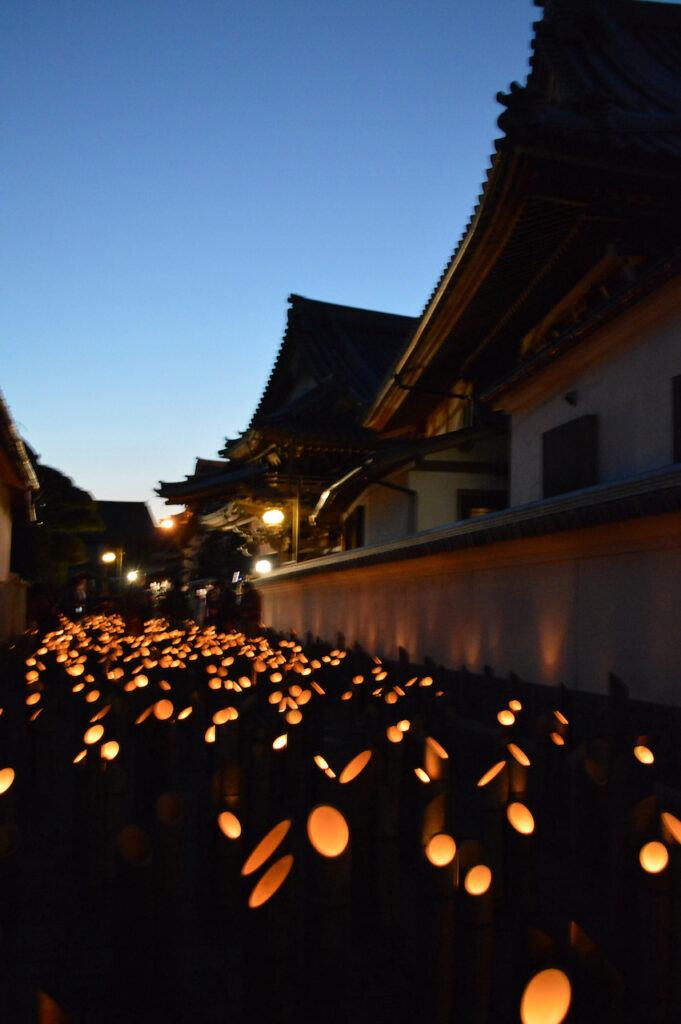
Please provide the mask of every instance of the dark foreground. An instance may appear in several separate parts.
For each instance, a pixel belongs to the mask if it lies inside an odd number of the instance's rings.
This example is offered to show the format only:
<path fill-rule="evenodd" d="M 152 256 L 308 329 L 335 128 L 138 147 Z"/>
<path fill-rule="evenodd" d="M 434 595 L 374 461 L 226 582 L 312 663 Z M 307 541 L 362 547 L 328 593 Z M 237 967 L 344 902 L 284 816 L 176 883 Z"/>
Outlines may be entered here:
<path fill-rule="evenodd" d="M 1 656 L 0 697 L 0 1022 L 31 1022 L 280 1022 L 460 1021 L 466 1024 L 507 1024 L 526 1022 L 677 1022 L 681 1016 L 681 732 L 679 710 L 630 703 L 620 682 L 611 679 L 611 696 L 599 698 L 503 679 L 381 661 L 366 654 L 269 636 L 251 639 L 151 621 L 143 635 L 128 635 L 120 619 L 89 619 L 46 638 L 27 637 Z M 548 968 L 545 1016 L 533 1016 L 531 979 Z M 651 841 L 647 852 L 669 858 L 662 871 L 644 871 L 639 853 Z M 522 705 L 508 725 L 496 718 L 515 700 Z M 249 855 L 275 829 L 255 861 Z"/>

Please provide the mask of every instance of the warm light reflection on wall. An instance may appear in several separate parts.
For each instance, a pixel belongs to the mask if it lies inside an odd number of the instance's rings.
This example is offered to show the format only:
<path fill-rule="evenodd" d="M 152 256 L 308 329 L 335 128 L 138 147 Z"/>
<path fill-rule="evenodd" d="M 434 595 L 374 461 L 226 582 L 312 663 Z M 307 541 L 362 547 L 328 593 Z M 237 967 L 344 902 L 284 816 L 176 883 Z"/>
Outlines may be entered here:
<path fill-rule="evenodd" d="M 566 974 L 559 969 L 549 968 L 538 973 L 530 980 L 522 995 L 520 1013 L 522 1024 L 561 1024 L 568 1012 L 571 1000 L 571 984 Z"/>
<path fill-rule="evenodd" d="M 347 846 L 349 839 L 349 829 L 344 817 L 337 809 L 329 805 L 320 805 L 313 810 L 308 817 L 307 824 L 307 835 L 312 845 L 317 852 L 326 857 L 331 858 L 338 856 L 343 853 Z"/>
<path fill-rule="evenodd" d="M 456 843 L 452 836 L 446 833 L 438 833 L 431 838 L 427 844 L 425 850 L 425 854 L 430 863 L 439 867 L 446 866 L 452 862 L 456 854 Z"/>
<path fill-rule="evenodd" d="M 247 859 L 241 870 L 242 875 L 247 876 L 258 870 L 280 845 L 291 827 L 291 819 L 284 819 L 272 828 L 256 846 Z"/>
<path fill-rule="evenodd" d="M 655 874 L 659 873 L 665 869 L 669 860 L 668 850 L 664 844 L 658 841 L 652 841 L 645 844 L 641 849 L 639 853 L 639 860 L 641 865 L 645 871 L 651 874 Z"/>
<path fill-rule="evenodd" d="M 248 904 L 250 908 L 257 908 L 267 902 L 281 887 L 290 872 L 293 862 L 293 855 L 287 854 L 273 864 L 256 884 L 249 897 Z"/>

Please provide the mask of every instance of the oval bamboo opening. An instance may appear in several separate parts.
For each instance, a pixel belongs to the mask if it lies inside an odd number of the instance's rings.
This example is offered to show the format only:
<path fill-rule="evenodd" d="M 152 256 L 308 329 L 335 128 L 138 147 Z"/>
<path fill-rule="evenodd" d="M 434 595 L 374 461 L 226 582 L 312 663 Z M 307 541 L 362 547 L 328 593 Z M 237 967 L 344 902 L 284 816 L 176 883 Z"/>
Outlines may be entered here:
<path fill-rule="evenodd" d="M 157 719 L 163 721 L 170 719 L 173 715 L 174 709 L 173 703 L 167 699 L 161 699 L 154 704 L 154 714 Z"/>
<path fill-rule="evenodd" d="M 104 734 L 104 728 L 101 724 L 97 724 L 90 727 L 84 734 L 84 742 L 88 745 L 94 744 L 100 740 Z"/>
<path fill-rule="evenodd" d="M 267 902 L 281 887 L 288 875 L 293 863 L 293 855 L 287 854 L 274 863 L 265 873 L 251 892 L 248 902 L 249 908 L 257 908 Z"/>
<path fill-rule="evenodd" d="M 502 709 L 497 715 L 497 719 L 500 724 L 504 726 L 510 726 L 514 724 L 515 720 L 515 716 L 510 709 Z"/>
<path fill-rule="evenodd" d="M 506 765 L 506 761 L 502 760 L 494 765 L 481 777 L 477 783 L 477 787 L 484 787 L 498 775 L 503 770 Z"/>
<path fill-rule="evenodd" d="M 430 777 L 425 770 L 421 767 L 415 767 L 414 772 L 420 781 L 425 784 L 431 782 Z"/>
<path fill-rule="evenodd" d="M 339 778 L 339 783 L 344 784 L 350 782 L 356 778 L 361 773 L 368 763 L 372 755 L 372 751 L 368 749 L 353 757 L 341 772 Z"/>
<path fill-rule="evenodd" d="M 218 816 L 218 824 L 221 830 L 226 837 L 232 839 L 239 838 L 242 830 L 240 822 L 236 815 L 228 811 L 223 811 Z"/>
<path fill-rule="evenodd" d="M 522 1024 L 561 1024 L 568 1012 L 571 1000 L 571 984 L 566 974 L 559 969 L 551 968 L 540 972 L 531 979 L 522 995 L 520 1011 Z"/>
<path fill-rule="evenodd" d="M 456 843 L 451 835 L 444 833 L 439 833 L 431 837 L 425 848 L 425 854 L 430 863 L 435 866 L 442 867 L 451 863 L 456 855 Z"/>
<path fill-rule="evenodd" d="M 639 855 L 640 864 L 647 873 L 655 874 L 659 873 L 665 869 L 669 860 L 668 850 L 664 844 L 658 841 L 652 841 L 645 844 L 641 849 Z"/>
<path fill-rule="evenodd" d="M 0 794 L 7 792 L 13 783 L 15 776 L 14 768 L 6 767 L 0 770 Z"/>
<path fill-rule="evenodd" d="M 272 745 L 273 749 L 278 750 L 284 749 L 287 745 L 287 732 L 274 739 Z"/>
<path fill-rule="evenodd" d="M 343 853 L 349 842 L 349 829 L 344 817 L 337 809 L 329 805 L 320 805 L 311 812 L 307 821 L 307 832 L 309 840 L 316 851 L 322 855 L 329 858 L 336 857 Z"/>
<path fill-rule="evenodd" d="M 101 758 L 108 761 L 111 761 L 115 759 L 119 752 L 119 746 L 118 742 L 114 740 L 103 742 L 100 752 Z"/>
<path fill-rule="evenodd" d="M 403 733 L 398 726 L 393 725 L 386 728 L 386 735 L 389 741 L 393 743 L 398 743 L 402 742 L 403 738 Z"/>
<path fill-rule="evenodd" d="M 470 869 L 467 873 L 464 880 L 464 885 L 465 889 L 470 895 L 475 896 L 481 895 L 488 891 L 491 884 L 492 876 L 491 870 L 487 865 L 479 864 Z"/>
<path fill-rule="evenodd" d="M 241 870 L 242 875 L 246 876 L 258 870 L 279 846 L 290 829 L 291 819 L 284 819 L 272 828 L 256 846 L 247 859 Z"/>
<path fill-rule="evenodd" d="M 675 816 L 669 812 L 662 812 L 661 816 L 661 820 L 663 827 L 668 834 L 677 844 L 681 844 L 681 821 Z"/>
<path fill-rule="evenodd" d="M 514 802 L 509 805 L 507 809 L 507 817 L 509 822 L 516 831 L 527 836 L 534 831 L 534 819 L 529 809 L 523 804 L 519 802 Z"/>
<path fill-rule="evenodd" d="M 634 755 L 639 762 L 646 765 L 654 763 L 654 755 L 650 748 L 644 745 L 638 745 L 634 747 Z"/>
<path fill-rule="evenodd" d="M 517 762 L 521 765 L 527 767 L 531 765 L 530 759 L 520 747 L 513 743 L 509 743 L 507 746 L 508 751 Z"/>
<path fill-rule="evenodd" d="M 432 737 L 426 737 L 426 744 L 439 759 L 448 759 L 449 755 L 443 746 L 436 740 Z"/>
<path fill-rule="evenodd" d="M 518 699 L 514 699 L 509 701 L 509 707 L 512 711 L 517 713 L 522 710 L 522 704 Z"/>

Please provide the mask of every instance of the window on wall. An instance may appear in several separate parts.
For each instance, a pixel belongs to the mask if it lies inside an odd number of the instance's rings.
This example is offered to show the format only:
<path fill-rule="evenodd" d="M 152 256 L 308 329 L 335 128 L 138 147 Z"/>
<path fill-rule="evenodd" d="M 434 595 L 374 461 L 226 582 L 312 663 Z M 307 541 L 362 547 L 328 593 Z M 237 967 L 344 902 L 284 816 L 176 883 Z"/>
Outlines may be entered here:
<path fill-rule="evenodd" d="M 594 415 L 584 415 L 543 433 L 543 494 L 545 498 L 592 486 L 598 483 L 598 417 Z"/>
<path fill-rule="evenodd" d="M 506 491 L 476 490 L 459 490 L 457 497 L 457 518 L 461 520 L 473 518 L 509 507 Z"/>
<path fill-rule="evenodd" d="M 365 505 L 359 505 L 348 515 L 344 522 L 343 529 L 343 549 L 348 550 L 361 547 L 365 544 Z"/>
<path fill-rule="evenodd" d="M 673 435 L 673 456 L 674 462 L 681 462 L 681 374 L 672 378 L 673 425 L 672 423 Z"/>

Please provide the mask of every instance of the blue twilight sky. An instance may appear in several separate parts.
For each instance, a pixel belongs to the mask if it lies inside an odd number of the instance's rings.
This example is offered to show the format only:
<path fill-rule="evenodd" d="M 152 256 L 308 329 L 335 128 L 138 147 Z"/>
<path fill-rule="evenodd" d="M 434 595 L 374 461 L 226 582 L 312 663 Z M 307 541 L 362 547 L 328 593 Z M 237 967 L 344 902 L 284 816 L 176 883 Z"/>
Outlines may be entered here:
<path fill-rule="evenodd" d="M 488 167 L 500 112 L 495 93 L 527 78 L 532 22 L 542 14 L 529 0 L 52 0 L 4 0 L 0 17 L 3 48 L 1 66 L 2 290 L 0 387 L 23 437 L 50 463 L 100 499 L 146 500 L 157 517 L 164 506 L 152 493 L 159 479 L 178 480 L 193 470 L 195 456 L 215 457 L 225 438 L 247 428 L 283 336 L 288 294 L 418 316 L 468 223 Z"/>

